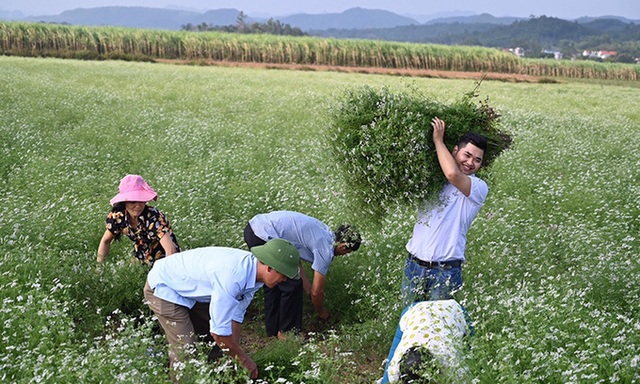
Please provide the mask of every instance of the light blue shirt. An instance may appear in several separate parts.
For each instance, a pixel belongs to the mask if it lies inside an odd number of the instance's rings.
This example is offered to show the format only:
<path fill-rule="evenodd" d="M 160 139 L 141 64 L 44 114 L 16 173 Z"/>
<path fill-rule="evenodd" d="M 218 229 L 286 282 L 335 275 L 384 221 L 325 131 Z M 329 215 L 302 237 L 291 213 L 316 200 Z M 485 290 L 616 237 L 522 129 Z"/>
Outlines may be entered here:
<path fill-rule="evenodd" d="M 317 219 L 301 213 L 289 211 L 276 211 L 254 216 L 249 223 L 256 236 L 265 241 L 277 238 L 288 240 L 297 248 L 300 254 L 300 258 L 312 264 L 312 269 L 326 276 L 334 257 L 335 235 L 326 224 Z"/>
<path fill-rule="evenodd" d="M 221 247 L 205 247 L 184 251 L 156 261 L 148 275 L 147 279 L 151 288 L 155 289 L 154 295 L 159 298 L 180 305 L 191 308 L 198 302 L 210 302 L 210 331 L 215 334 L 223 336 L 228 336 L 232 334 L 232 320 L 239 323 L 243 322 L 245 313 L 255 293 L 264 284 L 256 282 L 257 274 L 257 259 L 250 252 L 238 249 Z"/>

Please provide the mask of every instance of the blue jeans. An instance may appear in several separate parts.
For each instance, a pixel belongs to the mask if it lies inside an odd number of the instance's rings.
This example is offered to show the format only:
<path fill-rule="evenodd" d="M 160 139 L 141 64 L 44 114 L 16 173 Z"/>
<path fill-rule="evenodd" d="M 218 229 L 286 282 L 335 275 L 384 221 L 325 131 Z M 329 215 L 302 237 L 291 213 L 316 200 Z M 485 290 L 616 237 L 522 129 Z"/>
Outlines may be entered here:
<path fill-rule="evenodd" d="M 442 300 L 453 299 L 453 294 L 461 288 L 463 283 L 461 267 L 445 268 L 425 268 L 408 258 L 405 265 L 401 291 L 403 303 L 407 305 L 414 302 L 432 300 Z"/>

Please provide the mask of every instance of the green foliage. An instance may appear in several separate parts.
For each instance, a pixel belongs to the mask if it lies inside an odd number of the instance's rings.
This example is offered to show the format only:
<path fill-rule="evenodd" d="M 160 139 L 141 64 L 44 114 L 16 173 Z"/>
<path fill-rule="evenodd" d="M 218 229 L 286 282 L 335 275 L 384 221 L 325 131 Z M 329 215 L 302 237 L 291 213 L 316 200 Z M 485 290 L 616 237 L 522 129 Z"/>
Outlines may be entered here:
<path fill-rule="evenodd" d="M 209 25 L 204 22 L 195 26 L 191 24 L 182 25 L 181 30 L 202 32 L 207 31 L 221 31 L 234 33 L 259 34 L 265 33 L 266 34 L 280 35 L 297 36 L 306 36 L 307 34 L 297 27 L 293 27 L 289 24 L 285 23 L 284 24 L 279 20 L 271 18 L 264 23 L 255 22 L 251 23 L 246 23 L 246 14 L 240 12 L 237 19 L 236 25 L 227 25 L 223 26 L 217 25 Z"/>
<path fill-rule="evenodd" d="M 313 31 L 313 35 L 346 39 L 370 39 L 454 45 L 473 45 L 489 47 L 523 47 L 527 52 L 527 57 L 535 57 L 543 49 L 560 49 L 568 44 L 574 47 L 565 58 L 581 54 L 583 50 L 613 50 L 626 53 L 634 57 L 640 56 L 640 24 L 627 23 L 614 19 L 598 19 L 584 23 L 576 22 L 542 15 L 524 20 L 513 20 L 500 24 L 479 21 L 472 23 L 453 22 L 441 23 L 429 23 L 422 25 L 399 26 L 392 28 L 347 29 L 333 29 L 322 31 Z"/>
<path fill-rule="evenodd" d="M 540 76 L 637 80 L 640 74 L 639 66 L 617 63 L 601 63 L 596 67 L 579 62 L 548 60 L 523 60 L 501 49 L 472 46 L 385 42 L 378 40 L 357 40 L 327 39 L 303 36 L 281 36 L 263 33 L 259 34 L 230 33 L 215 31 L 201 33 L 182 31 L 169 31 L 111 27 L 87 27 L 30 23 L 7 22 L 0 24 L 0 54 L 34 57 L 53 57 L 103 60 L 112 59 L 131 61 L 183 60 L 189 63 L 244 62 L 274 64 L 318 65 L 328 67 L 391 68 L 423 71 L 434 70 L 507 73 Z M 529 51 L 538 53 L 542 48 L 535 42 L 536 48 Z M 632 43 L 624 52 L 631 54 Z M 471 40 L 477 40 L 477 36 L 470 36 Z"/>
<path fill-rule="evenodd" d="M 485 101 L 474 105 L 477 88 L 466 94 L 459 100 L 448 105 L 426 97 L 414 88 L 408 91 L 395 93 L 386 88 L 378 89 L 365 86 L 355 89 L 347 90 L 332 113 L 331 129 L 332 149 L 347 181 L 349 192 L 358 198 L 360 207 L 378 214 L 397 204 L 413 204 L 422 200 L 435 198 L 446 180 L 440 168 L 432 141 L 431 121 L 435 116 L 446 121 L 445 143 L 452 150 L 462 135 L 468 132 L 475 132 L 487 137 L 489 143 L 485 157 L 485 166 L 489 166 L 492 162 L 510 143 L 510 137 L 499 131 L 497 122 L 500 115 Z"/>
<path fill-rule="evenodd" d="M 371 384 L 380 378 L 402 307 L 398 299 L 407 239 L 415 222 L 415 207 L 399 206 L 376 223 L 366 220 L 344 220 L 351 214 L 350 196 L 330 154 L 328 121 L 336 90 L 365 86 L 392 91 L 398 84 L 398 77 L 322 72 L 274 71 L 216 67 L 191 67 L 141 63 L 0 57 L 0 169 L 0 380 L 11 383 L 169 383 L 165 337 L 145 305 L 141 293 L 148 268 L 131 262 L 131 243 L 126 239 L 113 245 L 107 262 L 96 269 L 95 253 L 104 228 L 104 220 L 121 176 L 129 172 L 142 174 L 159 193 L 158 207 L 168 215 L 184 249 L 208 245 L 242 246 L 242 229 L 253 214 L 276 209 L 293 209 L 318 217 L 333 227 L 346 221 L 358 226 L 365 239 L 359 251 L 335 259 L 327 276 L 326 303 L 332 315 L 329 322 L 317 321 L 306 299 L 305 324 L 312 323 L 314 331 L 283 343 L 265 338 L 260 296 L 255 297 L 243 325 L 241 343 L 259 365 L 263 383 Z M 477 91 L 481 100 L 489 94 L 502 115 L 499 122 L 515 139 L 512 146 L 497 157 L 486 173 L 491 193 L 469 232 L 463 291 L 460 298 L 476 326 L 468 369 L 472 383 L 631 383 L 639 381 L 640 265 L 637 260 L 640 207 L 637 203 L 640 168 L 633 158 L 640 140 L 637 82 L 532 84 L 485 81 Z M 247 382 L 246 372 L 229 358 L 208 365 L 203 344 L 183 367 L 185 382 Z M 468 80 L 414 79 L 416 89 L 439 96 L 435 103 L 466 92 L 474 85 Z"/>

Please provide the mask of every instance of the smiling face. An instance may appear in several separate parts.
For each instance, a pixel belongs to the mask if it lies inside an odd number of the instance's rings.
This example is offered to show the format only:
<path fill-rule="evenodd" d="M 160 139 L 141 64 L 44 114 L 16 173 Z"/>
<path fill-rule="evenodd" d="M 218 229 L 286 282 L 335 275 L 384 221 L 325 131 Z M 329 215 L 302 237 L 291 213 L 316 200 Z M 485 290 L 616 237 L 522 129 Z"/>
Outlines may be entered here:
<path fill-rule="evenodd" d="M 484 151 L 473 144 L 469 143 L 461 147 L 456 146 L 452 152 L 460 170 L 462 172 L 466 175 L 470 175 L 475 173 L 481 166 L 484 154 Z"/>
<path fill-rule="evenodd" d="M 125 208 L 128 213 L 132 217 L 138 218 L 142 213 L 145 207 L 146 203 L 144 202 L 125 202 Z"/>

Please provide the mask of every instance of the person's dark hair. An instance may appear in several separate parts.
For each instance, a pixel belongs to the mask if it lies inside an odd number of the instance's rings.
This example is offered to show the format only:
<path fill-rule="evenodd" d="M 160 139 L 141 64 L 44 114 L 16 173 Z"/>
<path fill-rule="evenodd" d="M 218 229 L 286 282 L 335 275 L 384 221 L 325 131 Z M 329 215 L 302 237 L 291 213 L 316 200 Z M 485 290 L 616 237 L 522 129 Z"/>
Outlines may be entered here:
<path fill-rule="evenodd" d="M 410 383 L 417 384 L 427 384 L 431 382 L 429 378 L 430 374 L 433 369 L 433 355 L 425 348 L 418 345 L 407 350 L 403 355 L 400 362 L 400 383 L 406 384 Z"/>
<path fill-rule="evenodd" d="M 335 232 L 335 236 L 336 242 L 341 243 L 345 243 L 347 248 L 351 251 L 357 251 L 361 244 L 361 236 L 354 226 L 348 224 L 344 224 L 339 227 Z"/>
<path fill-rule="evenodd" d="M 483 136 L 474 132 L 468 132 L 462 136 L 458 142 L 457 147 L 461 148 L 470 143 L 481 149 L 486 153 L 487 147 L 487 139 Z"/>
<path fill-rule="evenodd" d="M 111 210 L 111 212 L 116 213 L 125 213 L 126 208 L 125 207 L 125 202 L 119 202 L 115 204 L 114 204 Z M 117 234 L 116 234 L 114 238 L 114 240 L 119 241 L 121 240 L 121 236 L 122 234 L 121 232 Z"/>
<path fill-rule="evenodd" d="M 122 213 L 125 212 L 125 202 L 118 202 L 112 207 L 111 212 L 118 212 Z"/>

